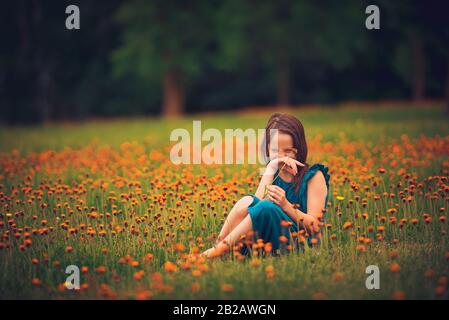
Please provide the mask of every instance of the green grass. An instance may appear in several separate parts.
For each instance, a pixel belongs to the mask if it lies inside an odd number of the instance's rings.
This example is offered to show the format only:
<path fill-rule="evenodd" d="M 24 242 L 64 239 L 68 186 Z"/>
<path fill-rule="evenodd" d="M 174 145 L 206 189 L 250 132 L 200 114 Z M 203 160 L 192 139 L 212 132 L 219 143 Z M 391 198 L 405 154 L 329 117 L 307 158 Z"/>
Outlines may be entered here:
<path fill-rule="evenodd" d="M 189 116 L 184 118 L 162 121 L 158 118 L 141 118 L 87 121 L 83 122 L 53 123 L 43 126 L 24 127 L 20 126 L 12 127 L 0 127 L 0 150 L 9 151 L 13 149 L 24 151 L 39 151 L 47 149 L 60 150 L 66 147 L 80 147 L 94 141 L 116 147 L 124 141 L 134 141 L 145 144 L 166 145 L 169 141 L 169 134 L 173 129 L 182 127 L 191 131 L 192 125 L 192 120 L 202 120 L 202 128 L 216 128 L 222 130 L 226 128 L 264 128 L 268 117 L 271 113 L 267 111 L 256 114 L 249 114 L 226 113 L 214 116 L 208 115 Z M 402 134 L 407 134 L 414 138 L 422 134 L 429 136 L 439 135 L 443 136 L 449 134 L 449 124 L 442 105 L 422 107 L 416 106 L 391 107 L 381 105 L 373 108 L 342 107 L 315 109 L 296 109 L 291 112 L 303 122 L 308 137 L 320 134 L 325 141 L 338 141 L 343 135 L 349 139 L 375 142 L 392 137 L 398 138 Z"/>
<path fill-rule="evenodd" d="M 202 120 L 202 128 L 264 128 L 270 113 L 201 115 L 169 120 L 155 118 L 102 120 L 73 123 L 54 123 L 43 126 L 0 128 L 0 222 L 4 222 L 0 229 L 0 298 L 136 298 L 137 293 L 149 290 L 153 298 L 222 299 L 307 299 L 316 298 L 347 299 L 388 299 L 401 292 L 411 299 L 447 299 L 449 270 L 448 209 L 449 122 L 441 105 L 427 107 L 382 105 L 368 108 L 347 107 L 297 110 L 292 111 L 304 124 L 309 145 L 309 163 L 322 162 L 331 169 L 331 193 L 326 222 L 332 226 L 325 229 L 323 242 L 316 248 L 308 248 L 303 252 L 284 253 L 281 257 L 263 257 L 258 265 L 249 257 L 241 261 L 231 256 L 190 266 L 190 271 L 180 268 L 181 253 L 172 250 L 174 243 L 182 243 L 188 252 L 196 249 L 203 250 L 211 245 L 233 203 L 247 192 L 254 192 L 258 181 L 256 166 L 175 166 L 168 161 L 169 133 L 179 126 L 191 130 L 193 120 Z M 78 291 L 58 290 L 66 278 L 65 267 L 72 264 L 89 267 L 89 272 L 81 275 L 81 283 L 88 284 L 89 289 Z M 367 265 L 377 265 L 380 269 L 380 290 L 368 290 L 365 286 Z M 176 262 L 179 270 L 171 274 L 163 268 L 166 261 Z M 119 263 L 127 255 L 139 263 L 138 267 Z M 33 244 L 21 251 L 27 229 Z M 54 227 L 47 235 L 40 235 L 43 220 L 47 220 L 46 227 Z M 358 239 L 361 235 L 372 240 L 361 249 Z M 264 269 L 272 265 L 276 274 L 269 280 Z M 163 286 L 158 288 L 154 272 L 161 272 Z M 92 219 L 88 214 L 93 211 L 103 214 L 120 212 Z M 192 269 L 206 268 L 199 277 L 192 276 Z M 141 270 L 145 273 L 140 282 L 134 279 L 135 272 Z M 390 272 L 392 262 L 400 264 L 400 272 Z M 223 292 L 222 284 L 232 284 L 232 292 Z M 93 270 L 104 265 L 108 270 L 102 275 Z M 377 239 L 377 226 L 383 226 L 382 240 Z M 97 233 L 91 237 L 85 232 L 90 225 Z M 200 290 L 192 294 L 191 283 L 199 284 Z M 149 253 L 153 254 L 153 260 L 144 264 L 144 257 Z M 348 221 L 354 224 L 349 230 L 342 226 Z M 166 203 L 153 202 L 153 196 L 160 200 L 166 198 Z M 32 284 L 33 277 L 42 281 L 38 286 Z M 122 227 L 125 231 L 112 234 L 116 227 Z M 69 228 L 78 228 L 78 234 L 70 234 Z M 403 228 L 398 227 L 401 219 L 407 219 Z M 377 173 L 380 167 L 387 169 L 384 175 Z M 428 214 L 432 221 L 426 224 L 424 214 Z M 66 246 L 73 246 L 73 252 L 66 252 Z M 367 219 L 354 216 L 368 213 Z M 358 192 L 351 188 L 354 184 L 359 186 Z M 103 238 L 98 233 L 104 229 L 106 233 Z M 336 194 L 345 198 L 340 201 L 335 198 Z M 31 262 L 33 258 L 40 260 L 36 265 Z M 161 159 L 153 155 L 160 151 Z M 139 233 L 131 232 L 132 225 Z M 396 207 L 397 213 L 388 212 Z"/>

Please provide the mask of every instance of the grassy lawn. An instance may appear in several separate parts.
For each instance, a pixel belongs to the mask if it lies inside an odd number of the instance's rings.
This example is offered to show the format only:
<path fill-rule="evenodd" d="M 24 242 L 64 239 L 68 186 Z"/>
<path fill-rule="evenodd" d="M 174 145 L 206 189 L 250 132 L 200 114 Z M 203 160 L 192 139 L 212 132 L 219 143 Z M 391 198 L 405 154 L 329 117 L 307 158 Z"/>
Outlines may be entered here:
<path fill-rule="evenodd" d="M 299 250 L 290 250 L 285 246 L 280 257 L 265 256 L 263 244 L 250 256 L 231 255 L 208 262 L 196 254 L 212 244 L 233 204 L 246 193 L 255 191 L 259 178 L 256 165 L 173 165 L 169 158 L 171 129 L 180 128 L 192 129 L 192 120 L 202 120 L 203 130 L 207 128 L 264 128 L 270 113 L 225 113 L 218 115 L 201 115 L 169 120 L 154 118 L 115 119 L 70 123 L 57 123 L 32 127 L 0 127 L 0 298 L 51 298 L 212 299 L 216 298 L 257 299 L 447 299 L 449 295 L 449 239 L 448 235 L 449 165 L 449 121 L 440 105 L 423 107 L 378 105 L 364 108 L 348 107 L 293 110 L 305 127 L 309 151 L 308 163 L 320 162 L 329 167 L 331 187 L 322 243 L 312 248 L 303 245 L 297 236 Z M 65 270 L 70 264 L 81 268 L 81 290 L 67 290 L 64 285 L 67 275 Z M 380 290 L 367 290 L 365 268 L 374 264 L 380 269 Z"/>

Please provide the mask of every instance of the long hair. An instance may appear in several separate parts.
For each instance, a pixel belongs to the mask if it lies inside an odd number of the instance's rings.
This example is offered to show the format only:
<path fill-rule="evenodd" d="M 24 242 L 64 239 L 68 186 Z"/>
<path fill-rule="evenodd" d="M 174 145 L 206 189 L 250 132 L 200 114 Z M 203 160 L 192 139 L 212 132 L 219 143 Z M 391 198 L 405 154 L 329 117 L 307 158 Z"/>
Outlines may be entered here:
<path fill-rule="evenodd" d="M 265 155 L 268 159 L 269 155 L 270 129 L 277 129 L 281 133 L 289 134 L 292 138 L 293 142 L 293 147 L 297 150 L 296 159 L 297 160 L 304 164 L 304 167 L 298 166 L 298 173 L 294 177 L 294 184 L 295 192 L 298 192 L 302 180 L 305 173 L 309 169 L 309 164 L 306 163 L 308 151 L 304 129 L 302 123 L 295 117 L 289 114 L 275 113 L 269 119 L 265 131 Z"/>

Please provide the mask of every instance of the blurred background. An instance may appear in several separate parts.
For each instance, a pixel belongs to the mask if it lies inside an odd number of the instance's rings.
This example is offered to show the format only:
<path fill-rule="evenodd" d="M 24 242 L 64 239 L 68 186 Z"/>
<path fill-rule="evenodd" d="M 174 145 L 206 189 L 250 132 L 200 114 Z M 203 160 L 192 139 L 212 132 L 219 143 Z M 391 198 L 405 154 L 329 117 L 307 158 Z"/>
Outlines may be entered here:
<path fill-rule="evenodd" d="M 445 101 L 449 111 L 449 11 L 446 1 L 386 1 L 277 0 L 177 1 L 154 0 L 150 1 L 112 0 L 104 1 L 18 0 L 2 3 L 0 26 L 2 33 L 0 56 L 0 88 L 1 122 L 9 124 L 126 116 L 150 115 L 177 116 L 190 113 L 240 109 L 249 106 L 295 106 L 309 104 L 333 104 L 349 101 L 405 100 L 420 103 L 431 100 Z M 65 8 L 73 3 L 80 8 L 81 30 L 67 30 Z M 367 30 L 365 8 L 372 3 L 380 8 L 380 30 Z"/>

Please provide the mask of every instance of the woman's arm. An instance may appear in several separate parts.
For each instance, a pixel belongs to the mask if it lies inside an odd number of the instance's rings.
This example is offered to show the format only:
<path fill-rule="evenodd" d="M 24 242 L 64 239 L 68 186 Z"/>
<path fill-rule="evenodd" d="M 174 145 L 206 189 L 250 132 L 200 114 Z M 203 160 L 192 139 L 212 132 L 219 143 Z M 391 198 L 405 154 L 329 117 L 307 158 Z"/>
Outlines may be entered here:
<path fill-rule="evenodd" d="M 294 208 L 292 204 L 285 198 L 285 191 L 277 186 L 270 186 L 269 189 L 274 191 L 269 193 L 275 203 L 279 205 L 286 214 L 290 216 L 293 220 L 303 224 L 312 234 L 320 232 L 321 220 L 325 204 L 327 192 L 327 188 L 324 176 L 322 172 L 318 171 L 310 180 L 308 183 L 307 202 L 307 213 L 302 212 L 301 210 Z M 277 196 L 273 197 L 274 193 Z"/>
<path fill-rule="evenodd" d="M 323 210 L 326 205 L 326 196 L 328 191 L 325 179 L 323 174 L 321 171 L 317 171 L 317 173 L 312 177 L 308 183 L 307 200 L 307 215 L 301 212 L 300 217 L 304 218 L 304 222 L 307 219 L 306 227 L 308 225 L 310 230 L 313 230 L 313 232 L 320 232 L 321 221 L 323 214 Z"/>
<path fill-rule="evenodd" d="M 284 164 L 291 168 L 293 175 L 297 174 L 297 166 L 305 166 L 302 163 L 294 159 L 287 157 L 278 158 L 273 160 L 269 162 L 263 174 L 258 187 L 255 193 L 256 196 L 261 199 L 264 197 L 265 187 L 269 185 L 273 182 L 274 176 L 278 168 L 282 164 Z"/>
<path fill-rule="evenodd" d="M 312 235 L 319 232 L 320 230 L 319 225 L 320 227 L 320 221 L 315 216 L 307 214 L 298 209 L 294 208 L 291 204 L 287 208 L 283 208 L 283 211 L 299 224 L 303 225 Z"/>
<path fill-rule="evenodd" d="M 266 186 L 271 184 L 273 180 L 275 171 L 270 165 L 271 164 L 268 164 L 265 170 L 264 174 L 263 174 L 258 187 L 254 195 L 261 199 L 263 198 Z"/>

